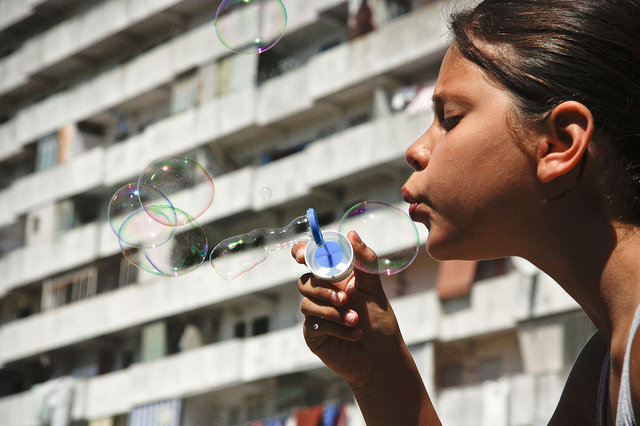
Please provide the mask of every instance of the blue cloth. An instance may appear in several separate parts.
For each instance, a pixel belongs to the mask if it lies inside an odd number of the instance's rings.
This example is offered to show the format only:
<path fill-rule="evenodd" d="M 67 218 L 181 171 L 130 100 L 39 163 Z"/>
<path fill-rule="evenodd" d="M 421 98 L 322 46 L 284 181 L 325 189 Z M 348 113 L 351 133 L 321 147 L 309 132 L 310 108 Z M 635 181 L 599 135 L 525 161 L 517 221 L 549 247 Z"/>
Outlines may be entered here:
<path fill-rule="evenodd" d="M 265 426 L 285 426 L 286 424 L 287 418 L 285 417 L 278 417 L 280 418 L 275 418 L 271 419 L 266 422 Z"/>
<path fill-rule="evenodd" d="M 323 426 L 336 426 L 337 421 L 340 414 L 340 405 L 330 404 L 332 405 L 326 405 L 323 410 Z"/>

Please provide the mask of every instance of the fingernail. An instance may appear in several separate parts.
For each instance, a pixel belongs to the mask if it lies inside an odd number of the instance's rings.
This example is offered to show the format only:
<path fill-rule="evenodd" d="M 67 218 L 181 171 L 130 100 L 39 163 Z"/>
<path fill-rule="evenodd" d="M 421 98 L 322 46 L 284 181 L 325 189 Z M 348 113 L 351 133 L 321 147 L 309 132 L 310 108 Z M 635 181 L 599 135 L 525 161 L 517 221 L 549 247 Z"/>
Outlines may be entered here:
<path fill-rule="evenodd" d="M 348 282 L 345 288 L 346 290 L 353 289 L 355 286 L 355 276 L 353 276 Z"/>
<path fill-rule="evenodd" d="M 333 302 L 337 304 L 341 304 L 344 301 L 345 295 L 344 293 L 338 291 L 334 291 L 332 294 L 332 298 Z"/>
<path fill-rule="evenodd" d="M 356 317 L 357 316 L 355 312 L 350 312 L 346 314 L 345 319 L 347 323 L 351 324 L 355 323 Z"/>
<path fill-rule="evenodd" d="M 362 241 L 357 233 L 354 230 L 353 235 L 354 242 L 356 242 L 358 244 L 362 244 Z"/>

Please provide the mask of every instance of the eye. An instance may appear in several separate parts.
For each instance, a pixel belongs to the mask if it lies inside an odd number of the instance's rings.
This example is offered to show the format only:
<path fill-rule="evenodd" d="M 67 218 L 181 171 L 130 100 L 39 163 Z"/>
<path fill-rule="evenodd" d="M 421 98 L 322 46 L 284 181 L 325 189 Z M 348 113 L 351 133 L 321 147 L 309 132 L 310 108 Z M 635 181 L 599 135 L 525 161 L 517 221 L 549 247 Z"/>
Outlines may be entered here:
<path fill-rule="evenodd" d="M 459 123 L 462 118 L 462 116 L 455 116 L 457 117 L 452 117 L 442 120 L 442 128 L 447 132 L 451 130 Z"/>

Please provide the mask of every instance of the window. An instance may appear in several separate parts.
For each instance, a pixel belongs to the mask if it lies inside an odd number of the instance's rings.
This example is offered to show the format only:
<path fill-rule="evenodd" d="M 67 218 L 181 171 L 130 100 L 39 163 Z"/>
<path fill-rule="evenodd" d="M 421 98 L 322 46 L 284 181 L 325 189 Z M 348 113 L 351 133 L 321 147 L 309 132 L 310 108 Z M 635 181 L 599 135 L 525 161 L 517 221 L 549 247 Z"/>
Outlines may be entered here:
<path fill-rule="evenodd" d="M 64 200 L 56 205 L 56 226 L 55 230 L 60 233 L 68 231 L 74 228 L 76 218 L 74 204 L 72 200 Z"/>
<path fill-rule="evenodd" d="M 253 320 L 252 325 L 252 336 L 256 336 L 260 335 L 265 334 L 268 332 L 269 328 L 269 318 L 265 316 L 266 317 L 260 317 Z"/>
<path fill-rule="evenodd" d="M 83 269 L 77 272 L 53 279 L 48 279 L 43 283 L 42 312 L 76 301 L 91 297 L 96 294 L 97 280 L 97 270 L 94 266 Z"/>
<path fill-rule="evenodd" d="M 121 287 L 127 286 L 136 282 L 137 280 L 137 273 L 138 269 L 130 262 L 125 258 L 123 257 L 120 262 L 119 275 L 118 286 Z"/>
<path fill-rule="evenodd" d="M 233 334 L 234 338 L 240 338 L 245 337 L 246 333 L 246 323 L 242 321 L 235 324 Z"/>
<path fill-rule="evenodd" d="M 37 142 L 36 165 L 36 171 L 44 170 L 52 167 L 56 165 L 58 161 L 58 150 L 59 146 L 57 137 L 54 135 L 50 135 Z"/>
<path fill-rule="evenodd" d="M 195 69 L 186 73 L 175 82 L 172 89 L 171 100 L 171 113 L 174 114 L 193 107 L 197 104 L 199 92 L 199 84 L 196 71 Z"/>

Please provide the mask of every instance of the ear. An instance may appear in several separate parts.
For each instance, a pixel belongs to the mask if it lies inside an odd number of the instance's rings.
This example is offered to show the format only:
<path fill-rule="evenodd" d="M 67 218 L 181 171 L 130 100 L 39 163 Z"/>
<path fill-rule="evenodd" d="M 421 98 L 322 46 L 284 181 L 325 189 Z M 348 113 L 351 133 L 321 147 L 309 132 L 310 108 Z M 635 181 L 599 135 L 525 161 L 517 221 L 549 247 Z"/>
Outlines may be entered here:
<path fill-rule="evenodd" d="M 574 101 L 567 101 L 555 107 L 548 118 L 546 131 L 538 146 L 537 157 L 537 176 L 541 182 L 547 183 L 574 170 L 581 161 L 591 141 L 594 130 L 594 122 L 593 117 L 589 109 L 581 103 Z"/>

